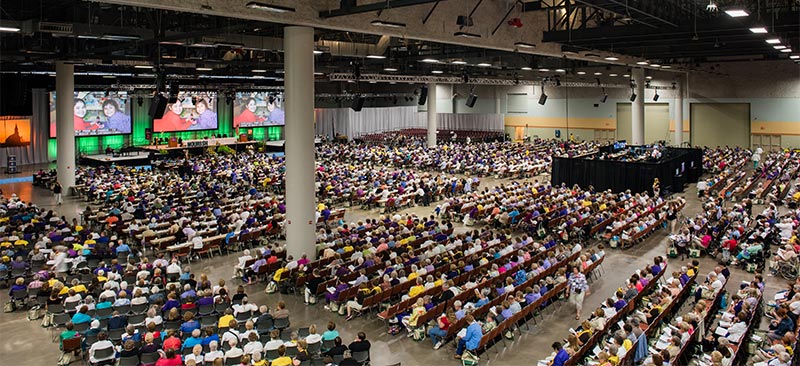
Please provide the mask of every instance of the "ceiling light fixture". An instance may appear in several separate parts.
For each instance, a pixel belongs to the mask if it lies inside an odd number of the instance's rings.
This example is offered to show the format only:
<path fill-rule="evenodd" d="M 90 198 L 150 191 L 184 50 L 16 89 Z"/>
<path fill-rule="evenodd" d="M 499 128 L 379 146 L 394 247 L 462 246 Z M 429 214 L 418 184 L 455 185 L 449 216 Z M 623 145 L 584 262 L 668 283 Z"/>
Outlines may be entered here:
<path fill-rule="evenodd" d="M 134 68 L 143 69 L 151 69 L 154 67 L 150 65 L 135 65 Z"/>
<path fill-rule="evenodd" d="M 646 79 L 648 80 L 652 80 L 653 78 L 653 77 L 648 75 L 647 77 L 646 75 Z"/>
<path fill-rule="evenodd" d="M 594 74 L 595 76 L 599 76 L 602 75 L 602 72 L 595 72 Z"/>
<path fill-rule="evenodd" d="M 652 64 L 649 66 L 656 68 L 658 68 L 662 66 L 659 64 Z"/>
<path fill-rule="evenodd" d="M 546 68 L 541 68 L 537 71 L 544 72 L 549 72 L 550 70 Z"/>
<path fill-rule="evenodd" d="M 714 0 L 709 0 L 709 2 L 707 6 L 706 5 L 706 10 L 709 12 L 716 12 L 718 9 L 718 7 Z"/>
<path fill-rule="evenodd" d="M 521 48 L 535 48 L 536 46 L 537 45 L 533 44 L 522 42 L 516 42 L 515 45 L 516 47 Z"/>
<path fill-rule="evenodd" d="M 397 28 L 405 28 L 407 24 L 403 23 L 386 21 L 379 20 L 375 20 L 371 22 L 371 25 L 376 26 L 388 27 Z"/>
<path fill-rule="evenodd" d="M 428 63 L 438 63 L 439 61 L 435 59 L 427 58 L 423 59 L 422 58 L 421 62 Z"/>
<path fill-rule="evenodd" d="M 577 75 L 584 75 L 587 73 L 584 71 L 579 71 L 578 70 Z"/>
<path fill-rule="evenodd" d="M 100 39 L 104 40 L 125 41 L 131 41 L 140 40 L 141 38 L 140 36 L 136 35 L 130 35 L 110 34 L 104 34 Z"/>
<path fill-rule="evenodd" d="M 556 69 L 555 71 L 559 73 L 564 73 L 567 72 L 563 69 Z"/>
<path fill-rule="evenodd" d="M 671 66 L 669 65 L 664 65 L 660 67 L 663 69 L 671 69 Z"/>
<path fill-rule="evenodd" d="M 771 44 L 778 44 L 780 43 L 780 39 L 776 38 L 772 39 L 768 39 L 767 38 L 766 43 Z"/>
<path fill-rule="evenodd" d="M 372 55 L 367 55 L 366 58 L 371 59 L 384 59 L 387 57 L 383 55 L 378 55 L 374 54 Z"/>
<path fill-rule="evenodd" d="M 522 67 L 521 70 L 527 71 L 531 71 L 532 69 L 533 68 L 529 67 L 525 66 L 527 67 Z"/>
<path fill-rule="evenodd" d="M 458 31 L 460 32 L 455 32 L 453 35 L 457 37 L 472 38 L 481 38 L 481 35 L 472 33 L 464 32 Z"/>
<path fill-rule="evenodd" d="M 800 59 L 800 55 L 792 55 L 788 57 L 791 59 Z"/>
<path fill-rule="evenodd" d="M 268 11 L 272 12 L 279 13 L 295 12 L 295 8 L 277 5 L 268 4 L 257 2 L 250 2 L 246 4 L 246 8 Z"/>
<path fill-rule="evenodd" d="M 782 45 L 776 45 L 772 47 L 777 50 L 781 50 L 787 48 L 786 46 Z"/>
<path fill-rule="evenodd" d="M 441 74 L 444 72 L 441 70 L 432 70 L 431 73 L 434 74 Z"/>
<path fill-rule="evenodd" d="M 753 27 L 749 29 L 752 33 L 759 34 L 764 34 L 768 33 L 767 29 L 764 27 Z"/>
<path fill-rule="evenodd" d="M 383 71 L 394 72 L 399 71 L 395 68 L 389 67 L 387 67 L 383 69 L 385 70 Z"/>
<path fill-rule="evenodd" d="M 475 66 L 484 67 L 488 67 L 492 66 L 491 64 L 487 63 L 479 63 Z"/>
<path fill-rule="evenodd" d="M 213 71 L 213 68 L 207 67 L 196 67 L 196 71 Z"/>
<path fill-rule="evenodd" d="M 725 13 L 731 17 L 744 17 L 749 16 L 748 12 L 742 9 L 727 9 L 729 10 L 725 10 Z"/>
<path fill-rule="evenodd" d="M 256 73 L 265 73 L 268 71 L 264 69 L 254 69 L 252 70 L 251 71 L 251 72 Z"/>
<path fill-rule="evenodd" d="M 610 56 L 603 58 L 608 61 L 617 61 L 620 59 L 618 58 L 613 56 Z"/>
<path fill-rule="evenodd" d="M 459 65 L 463 65 L 467 64 L 467 62 L 462 60 L 455 60 L 451 61 L 451 64 Z"/>
<path fill-rule="evenodd" d="M 640 61 L 635 64 L 639 65 L 647 65 L 650 63 L 647 61 Z"/>
<path fill-rule="evenodd" d="M 628 74 L 624 74 L 623 77 L 628 78 L 631 76 Z"/>
<path fill-rule="evenodd" d="M 317 55 L 325 53 L 323 51 L 319 50 L 313 50 L 313 54 Z"/>
<path fill-rule="evenodd" d="M 619 75 L 616 73 L 612 73 L 608 75 L 611 77 L 616 77 Z"/>
<path fill-rule="evenodd" d="M 786 53 L 791 53 L 792 51 L 792 49 L 786 48 L 788 49 L 784 49 L 779 52 Z"/>
<path fill-rule="evenodd" d="M 21 29 L 17 27 L 14 27 L 0 26 L 0 32 L 20 32 Z"/>

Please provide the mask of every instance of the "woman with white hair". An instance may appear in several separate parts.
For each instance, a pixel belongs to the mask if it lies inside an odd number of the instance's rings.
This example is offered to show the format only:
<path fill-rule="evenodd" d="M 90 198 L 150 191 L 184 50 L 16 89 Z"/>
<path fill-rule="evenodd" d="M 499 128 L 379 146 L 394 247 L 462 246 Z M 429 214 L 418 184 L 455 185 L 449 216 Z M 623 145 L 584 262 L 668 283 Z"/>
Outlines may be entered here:
<path fill-rule="evenodd" d="M 209 344 L 209 351 L 205 353 L 204 357 L 203 357 L 205 364 L 212 364 L 217 359 L 221 359 L 225 357 L 222 351 L 218 350 L 218 341 L 211 341 Z"/>
<path fill-rule="evenodd" d="M 233 278 L 242 277 L 243 274 L 246 267 L 246 263 L 253 258 L 249 249 L 245 249 L 243 255 L 238 258 L 238 262 L 235 267 L 234 274 Z"/>

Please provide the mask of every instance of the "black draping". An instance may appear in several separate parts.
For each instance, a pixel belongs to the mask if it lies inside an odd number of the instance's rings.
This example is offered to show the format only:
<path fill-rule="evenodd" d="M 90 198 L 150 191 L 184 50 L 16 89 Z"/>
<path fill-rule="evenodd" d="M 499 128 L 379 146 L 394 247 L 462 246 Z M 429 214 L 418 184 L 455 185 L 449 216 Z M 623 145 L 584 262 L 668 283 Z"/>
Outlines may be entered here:
<path fill-rule="evenodd" d="M 652 193 L 652 186 L 655 178 L 660 179 L 662 192 L 682 192 L 685 184 L 690 183 L 696 183 L 702 172 L 702 149 L 679 149 L 667 148 L 662 159 L 658 162 L 628 162 L 592 159 L 588 158 L 554 158 L 551 178 L 552 184 L 557 185 L 564 183 L 571 186 L 576 184 L 582 187 L 592 186 L 597 190 L 603 190 L 610 189 L 615 192 L 630 190 L 636 193 L 648 191 Z"/>

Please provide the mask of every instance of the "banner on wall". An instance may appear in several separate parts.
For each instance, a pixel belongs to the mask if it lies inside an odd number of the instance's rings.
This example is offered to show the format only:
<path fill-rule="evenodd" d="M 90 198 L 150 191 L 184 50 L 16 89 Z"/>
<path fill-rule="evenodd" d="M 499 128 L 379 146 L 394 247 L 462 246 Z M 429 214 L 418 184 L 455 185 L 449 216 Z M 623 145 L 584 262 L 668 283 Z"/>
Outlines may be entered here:
<path fill-rule="evenodd" d="M 0 116 L 0 147 L 28 147 L 31 143 L 31 118 L 23 116 Z"/>

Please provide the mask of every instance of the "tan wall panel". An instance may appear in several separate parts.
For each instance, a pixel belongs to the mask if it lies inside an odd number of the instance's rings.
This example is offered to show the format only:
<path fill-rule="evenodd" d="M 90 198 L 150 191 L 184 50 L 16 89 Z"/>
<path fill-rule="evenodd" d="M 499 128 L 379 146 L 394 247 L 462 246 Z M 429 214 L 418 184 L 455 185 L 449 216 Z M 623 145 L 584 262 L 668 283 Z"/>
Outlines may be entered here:
<path fill-rule="evenodd" d="M 800 135 L 800 123 L 794 122 L 784 122 L 762 121 L 751 121 L 751 130 L 752 134 L 788 135 Z"/>
<path fill-rule="evenodd" d="M 692 103 L 690 107 L 691 133 L 691 143 L 696 146 L 732 146 L 747 147 L 751 146 L 750 129 L 750 103 Z"/>
<path fill-rule="evenodd" d="M 567 119 L 562 117 L 545 117 L 523 116 L 504 116 L 505 126 L 525 126 L 526 124 L 530 127 L 545 128 L 554 128 L 567 129 Z M 570 129 L 603 129 L 612 130 L 616 129 L 616 120 L 609 118 L 569 118 L 568 124 Z"/>

